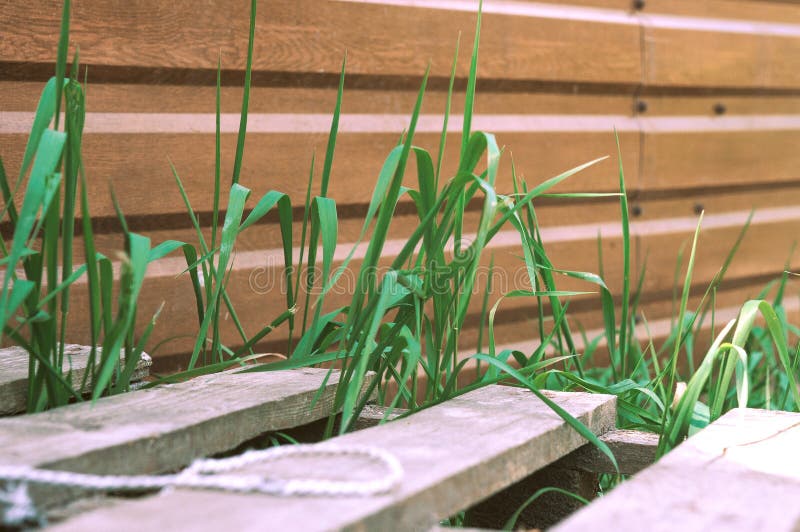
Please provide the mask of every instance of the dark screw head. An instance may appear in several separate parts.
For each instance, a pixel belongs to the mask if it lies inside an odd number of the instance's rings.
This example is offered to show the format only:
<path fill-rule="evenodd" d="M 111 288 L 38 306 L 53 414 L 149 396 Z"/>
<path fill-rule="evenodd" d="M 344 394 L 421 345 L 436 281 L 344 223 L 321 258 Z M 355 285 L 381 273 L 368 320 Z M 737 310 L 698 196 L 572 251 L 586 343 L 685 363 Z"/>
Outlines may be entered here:
<path fill-rule="evenodd" d="M 726 106 L 723 103 L 719 102 L 713 106 L 713 111 L 716 115 L 720 115 L 725 114 L 727 110 Z"/>
<path fill-rule="evenodd" d="M 635 324 L 639 324 L 643 322 L 643 316 L 640 314 L 636 314 L 634 317 L 634 322 Z"/>
<path fill-rule="evenodd" d="M 645 0 L 634 0 L 633 3 L 633 8 L 636 10 L 640 10 L 644 9 L 646 3 Z"/>
<path fill-rule="evenodd" d="M 637 100 L 635 106 L 636 111 L 639 113 L 643 113 L 647 111 L 648 107 L 648 105 L 646 101 L 642 100 Z"/>
<path fill-rule="evenodd" d="M 634 216 L 641 216 L 643 212 L 641 205 L 636 204 L 631 207 L 631 214 Z"/>
<path fill-rule="evenodd" d="M 696 203 L 693 207 L 693 210 L 696 215 L 700 215 L 704 210 L 704 205 L 700 203 Z"/>

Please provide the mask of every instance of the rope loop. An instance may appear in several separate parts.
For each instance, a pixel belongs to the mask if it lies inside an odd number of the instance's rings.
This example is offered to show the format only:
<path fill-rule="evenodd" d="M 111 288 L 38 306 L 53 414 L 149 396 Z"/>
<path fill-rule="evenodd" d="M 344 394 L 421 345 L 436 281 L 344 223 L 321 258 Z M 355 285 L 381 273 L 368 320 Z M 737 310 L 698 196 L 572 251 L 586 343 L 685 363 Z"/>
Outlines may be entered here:
<path fill-rule="evenodd" d="M 210 489 L 233 492 L 259 493 L 280 496 L 374 496 L 388 493 L 400 483 L 404 474 L 402 466 L 396 457 L 383 449 L 367 446 L 346 446 L 323 443 L 310 445 L 294 445 L 274 447 L 262 450 L 252 450 L 236 456 L 218 459 L 198 459 L 180 473 L 163 475 L 103 475 L 33 468 L 26 466 L 0 465 L 0 481 L 7 487 L 0 491 L 0 523 L 10 525 L 31 513 L 32 503 L 27 494 L 27 484 L 78 488 L 98 492 L 151 491 L 172 488 Z M 295 457 L 319 457 L 327 460 L 342 457 L 360 458 L 380 464 L 384 470 L 382 475 L 372 479 L 355 481 L 318 478 L 275 478 L 254 474 L 238 474 L 230 472 L 258 463 L 274 462 Z"/>

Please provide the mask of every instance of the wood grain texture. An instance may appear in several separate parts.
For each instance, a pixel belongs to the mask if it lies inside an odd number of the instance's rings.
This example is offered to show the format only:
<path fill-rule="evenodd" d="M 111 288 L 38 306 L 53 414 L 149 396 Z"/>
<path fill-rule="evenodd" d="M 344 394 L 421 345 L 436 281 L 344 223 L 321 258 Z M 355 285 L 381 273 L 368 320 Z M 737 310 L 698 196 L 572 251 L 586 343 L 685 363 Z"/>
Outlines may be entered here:
<path fill-rule="evenodd" d="M 682 444 L 651 467 L 646 469 L 585 509 L 580 511 L 554 530 L 559 532 L 592 529 L 637 530 L 670 531 L 674 530 L 697 531 L 717 530 L 736 531 L 768 530 L 775 531 L 795 531 L 800 523 L 800 507 L 795 503 L 800 497 L 800 468 L 796 459 L 796 450 L 800 440 L 800 414 L 746 409 L 730 412 Z"/>
<path fill-rule="evenodd" d="M 372 530 L 427 528 L 439 520 L 499 490 L 581 445 L 582 438 L 545 405 L 526 390 L 501 385 L 481 389 L 420 412 L 402 420 L 345 435 L 331 441 L 343 445 L 366 445 L 378 447 L 395 455 L 404 467 L 405 475 L 400 486 L 392 494 L 367 498 L 293 497 L 276 497 L 181 490 L 91 513 L 66 522 L 53 530 L 124 529 L 179 526 L 200 530 L 226 529 L 249 530 L 263 529 L 266 518 L 271 529 L 329 530 L 333 529 Z M 544 392 L 597 434 L 607 432 L 615 423 L 615 400 L 611 396 Z M 270 474 L 278 476 L 308 474 L 350 478 L 371 473 L 365 465 L 348 465 L 339 460 L 287 461 L 271 465 Z"/>
<path fill-rule="evenodd" d="M 89 198 L 93 216 L 114 216 L 109 190 L 112 184 L 126 215 L 160 215 L 186 212 L 169 165 L 171 160 L 182 180 L 194 210 L 209 212 L 213 205 L 214 134 L 162 134 L 88 134 L 83 138 L 84 160 L 90 185 Z M 606 132 L 516 133 L 498 133 L 496 140 L 510 152 L 501 159 L 497 187 L 501 193 L 512 193 L 511 155 L 518 170 L 532 186 L 592 159 L 616 153 L 611 123 Z M 311 158 L 315 150 L 321 156 L 327 141 L 327 133 L 257 134 L 248 134 L 245 147 L 241 184 L 255 191 L 250 206 L 267 190 L 274 189 L 289 194 L 297 204 L 305 197 Z M 385 158 L 397 143 L 402 127 L 389 133 L 343 134 L 338 137 L 329 194 L 341 204 L 365 204 L 369 202 L 374 185 Z M 558 191 L 615 191 L 616 187 L 612 162 L 605 161 L 564 182 Z M 0 148 L 9 175 L 17 175 L 27 137 L 23 135 L 0 135 Z M 622 134 L 632 189 L 636 185 L 638 150 L 638 134 Z M 443 179 L 454 174 L 457 168 L 460 135 L 450 133 L 442 171 Z M 224 134 L 222 140 L 222 165 L 226 170 L 232 167 L 236 141 L 236 134 Z M 434 157 L 438 150 L 439 133 L 424 133 L 415 135 L 415 144 L 430 150 Z M 411 160 L 405 178 L 409 185 L 416 184 L 416 162 Z"/>
<path fill-rule="evenodd" d="M 607 444 L 616 458 L 620 474 L 627 475 L 633 475 L 656 462 L 656 452 L 658 444 L 658 435 L 656 434 L 633 430 L 616 429 L 608 432 L 601 436 L 601 440 Z M 617 470 L 604 454 L 598 451 L 594 446 L 586 445 L 571 453 L 555 463 L 553 467 L 560 467 L 566 469 L 576 469 L 593 473 L 617 474 Z"/>
<path fill-rule="evenodd" d="M 701 2 L 694 0 L 648 0 L 643 12 L 650 13 L 697 17 L 711 19 L 742 20 L 787 23 L 796 24 L 800 23 L 800 14 L 791 1 L 773 0 L 764 1 L 754 0 L 740 0 L 733 2 L 726 0 L 705 0 Z"/>
<path fill-rule="evenodd" d="M 348 71 L 354 74 L 421 76 L 430 61 L 434 75 L 448 75 L 458 31 L 468 34 L 474 29 L 476 13 L 457 10 L 432 10 L 400 6 L 306 0 L 275 0 L 260 7 L 254 57 L 255 70 L 338 73 L 345 48 L 348 52 Z M 83 64 L 180 68 L 215 68 L 220 51 L 224 68 L 244 69 L 248 31 L 249 3 L 240 0 L 229 4 L 210 3 L 197 10 L 195 3 L 185 0 L 167 3 L 151 1 L 122 6 L 103 0 L 97 0 L 74 6 L 70 40 L 80 45 Z M 636 25 L 600 23 L 594 21 L 512 16 L 487 13 L 483 18 L 482 75 L 491 78 L 537 79 L 636 83 L 641 75 Z M 13 61 L 51 62 L 55 48 L 60 11 L 43 2 L 29 5 L 8 6 L 0 19 L 1 27 L 16 28 L 1 42 L 0 57 Z M 471 39 L 462 39 L 461 57 L 469 57 Z M 467 60 L 458 65 L 462 77 L 468 70 Z M 585 46 L 586 41 L 595 43 L 591 53 Z M 594 61 L 595 56 L 606 57 L 605 62 Z"/>
<path fill-rule="evenodd" d="M 171 471 L 186 465 L 196 458 L 226 451 L 262 433 L 303 425 L 331 414 L 338 373 L 332 374 L 317 402 L 313 400 L 328 370 L 321 369 L 304 369 L 291 371 L 237 374 L 235 370 L 196 378 L 187 382 L 166 385 L 101 399 L 96 404 L 80 403 L 33 415 L 0 419 L 0 463 L 22 465 L 80 472 L 107 474 L 145 474 Z M 76 496 L 72 491 L 32 488 L 32 495 L 39 504 L 54 504 Z"/>
<path fill-rule="evenodd" d="M 800 130 L 760 130 L 756 129 L 735 131 L 692 131 L 688 130 L 679 131 L 646 133 L 643 140 L 644 148 L 641 164 L 642 177 L 640 185 L 643 189 L 689 189 L 712 186 L 720 187 L 751 184 L 758 181 L 781 182 L 798 182 L 798 153 L 793 148 L 800 139 Z"/>
<path fill-rule="evenodd" d="M 800 76 L 794 68 L 794 58 L 800 48 L 800 25 L 794 25 L 791 35 L 776 33 L 769 26 L 752 28 L 750 32 L 726 31 L 721 24 L 711 21 L 706 29 L 690 30 L 671 27 L 660 27 L 658 19 L 643 16 L 644 44 L 644 85 L 679 87 L 724 87 L 751 88 L 760 87 L 776 89 L 796 88 L 800 82 Z"/>
<path fill-rule="evenodd" d="M 26 410 L 29 356 L 28 352 L 17 346 L 0 349 L 0 415 L 17 414 Z M 88 360 L 90 350 L 88 346 L 70 344 L 64 346 L 64 358 L 62 369 L 65 376 L 78 387 L 83 378 Z M 152 359 L 147 353 L 143 353 L 131 377 L 131 383 L 141 381 L 149 375 L 149 369 L 152 364 Z M 97 351 L 98 360 L 103 349 L 98 346 Z M 91 385 L 91 378 L 87 383 L 87 387 Z"/>

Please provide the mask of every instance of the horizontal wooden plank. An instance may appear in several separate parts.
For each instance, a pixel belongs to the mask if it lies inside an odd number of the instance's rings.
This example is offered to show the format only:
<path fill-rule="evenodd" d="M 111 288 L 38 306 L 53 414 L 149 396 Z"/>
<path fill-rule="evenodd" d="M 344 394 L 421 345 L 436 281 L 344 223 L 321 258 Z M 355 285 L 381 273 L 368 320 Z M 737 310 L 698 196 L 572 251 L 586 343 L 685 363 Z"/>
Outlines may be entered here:
<path fill-rule="evenodd" d="M 800 99 L 795 96 L 787 96 L 764 93 L 747 96 L 733 95 L 722 92 L 712 93 L 708 95 L 684 96 L 655 94 L 644 89 L 643 93 L 640 99 L 646 103 L 647 107 L 642 116 L 724 116 L 759 115 L 763 116 L 776 115 L 800 115 Z"/>
<path fill-rule="evenodd" d="M 127 215 L 184 213 L 185 209 L 170 169 L 169 160 L 173 162 L 183 181 L 194 209 L 198 211 L 210 211 L 213 203 L 214 134 L 134 134 L 84 135 L 84 159 L 90 186 L 90 202 L 93 216 L 114 216 L 108 188 L 113 185 L 123 210 Z M 245 147 L 241 183 L 259 192 L 274 189 L 290 194 L 296 203 L 305 196 L 311 158 L 315 148 L 321 160 L 328 134 L 319 132 L 312 134 L 249 134 Z M 611 122 L 607 123 L 608 129 L 601 132 L 531 132 L 498 134 L 498 142 L 513 154 L 517 169 L 533 185 L 595 158 L 616 152 Z M 385 158 L 397 143 L 402 126 L 385 133 L 365 133 L 343 134 L 338 138 L 329 195 L 343 204 L 368 203 L 373 186 Z M 614 191 L 616 187 L 613 163 L 606 161 L 565 182 L 559 191 Z M 18 173 L 26 138 L 22 135 L 1 135 L 0 153 L 9 155 L 3 159 L 8 173 L 13 176 Z M 635 186 L 638 134 L 622 134 L 626 166 L 631 177 L 630 186 Z M 450 176 L 456 171 L 460 134 L 449 135 L 442 176 Z M 513 192 L 510 154 L 502 158 L 497 183 L 498 190 L 507 193 Z M 224 169 L 232 168 L 236 141 L 236 134 L 224 134 L 222 140 Z M 433 132 L 416 134 L 415 144 L 430 149 L 434 155 L 438 152 L 439 134 Z M 416 170 L 414 161 L 407 170 L 406 182 L 416 188 Z"/>
<path fill-rule="evenodd" d="M 27 391 L 29 364 L 29 356 L 28 352 L 17 346 L 0 349 L 0 415 L 16 414 L 25 411 L 27 400 Z M 62 368 L 64 375 L 74 383 L 76 390 L 82 381 L 88 360 L 90 351 L 88 346 L 70 344 L 64 346 L 64 358 Z M 149 369 L 152 364 L 152 359 L 147 353 L 143 353 L 131 377 L 131 383 L 139 382 L 149 376 Z M 98 347 L 97 357 L 99 358 L 103 348 Z M 87 386 L 91 386 L 91 378 L 87 381 Z"/>
<path fill-rule="evenodd" d="M 800 50 L 800 24 L 736 21 L 684 17 L 642 16 L 644 36 L 644 84 L 653 86 L 795 89 L 800 85 L 800 79 L 793 59 Z"/>
<path fill-rule="evenodd" d="M 697 364 L 710 344 L 712 330 L 718 333 L 726 322 L 737 317 L 743 304 L 748 300 L 755 298 L 764 287 L 765 282 L 760 281 L 717 291 L 715 312 L 706 314 L 703 319 L 695 324 L 698 334 L 695 339 L 694 358 Z M 668 293 L 659 298 L 643 302 L 640 308 L 640 314 L 643 318 L 635 328 L 635 336 L 644 350 L 651 340 L 658 351 L 674 329 L 677 318 L 677 302 L 673 302 Z M 589 308 L 572 314 L 572 329 L 577 353 L 583 353 L 586 345 L 580 331 L 579 323 L 585 330 L 585 337 L 589 342 L 600 339 L 591 361 L 583 361 L 584 366 L 607 367 L 608 356 L 601 311 Z M 520 351 L 528 355 L 534 352 L 540 344 L 535 324 L 532 317 L 526 321 L 503 322 L 496 326 L 496 353 L 507 349 Z M 800 302 L 795 298 L 785 298 L 783 305 L 790 323 L 794 323 L 800 316 Z M 688 305 L 689 310 L 696 311 L 706 287 L 700 284 L 693 292 Z M 520 329 L 525 326 L 528 337 L 522 340 L 508 340 L 519 337 Z M 466 334 L 463 342 L 470 347 L 463 352 L 464 357 L 471 355 L 471 348 Z M 774 288 L 767 294 L 767 300 L 771 302 L 775 292 Z M 790 283 L 790 291 L 796 289 L 797 283 Z M 549 331 L 552 326 L 550 322 L 544 330 Z"/>
<path fill-rule="evenodd" d="M 800 208 L 793 207 L 775 208 L 758 210 L 726 275 L 728 279 L 744 278 L 772 274 L 778 276 L 788 262 L 790 268 L 800 268 L 800 258 L 792 250 L 797 239 L 796 232 L 797 222 L 800 218 Z M 644 284 L 644 292 L 669 290 L 673 287 L 678 255 L 683 248 L 683 265 L 681 269 L 681 280 L 685 272 L 685 265 L 689 255 L 692 236 L 697 222 L 696 218 L 687 217 L 681 226 L 676 218 L 672 220 L 673 224 L 670 231 L 657 235 L 642 235 L 640 257 L 647 257 L 648 266 Z M 698 242 L 693 277 L 697 282 L 710 281 L 722 265 L 726 256 L 733 247 L 748 216 L 748 211 L 705 216 Z M 661 222 L 654 220 L 653 224 Z"/>
<path fill-rule="evenodd" d="M 754 530 L 795 531 L 800 524 L 800 507 L 793 503 L 800 497 L 800 471 L 795 452 L 800 442 L 800 415 L 793 413 L 744 409 L 730 412 L 676 448 L 653 466 L 646 469 L 589 506 L 581 510 L 553 530 L 562 531 L 594 529 L 639 530 L 643 527 L 657 531 L 679 530 L 693 531 L 716 530 L 739 531 Z"/>
<path fill-rule="evenodd" d="M 796 24 L 800 23 L 800 14 L 791 1 L 779 0 L 754 1 L 706 0 L 699 2 L 694 0 L 648 0 L 643 10 L 645 14 L 661 14 L 686 16 L 710 19 L 725 19 L 787 23 Z"/>
<path fill-rule="evenodd" d="M 277 497 L 180 490 L 94 512 L 66 522 L 54 530 L 103 529 L 114 523 L 116 528 L 179 525 L 196 529 L 245 528 L 268 517 L 272 527 L 323 530 L 350 528 L 367 529 L 408 529 L 426 527 L 505 487 L 580 446 L 583 439 L 541 401 L 524 389 L 496 386 L 481 389 L 420 412 L 403 420 L 359 431 L 331 440 L 332 445 L 369 445 L 393 454 L 403 466 L 404 476 L 399 487 L 389 494 L 371 497 Z M 544 392 L 598 435 L 614 427 L 616 401 L 611 396 Z M 369 474 L 364 466 L 347 465 L 344 458 L 324 461 L 290 460 L 270 464 L 270 476 L 296 476 L 308 470 L 315 476 L 333 475 L 341 479 L 357 469 L 363 474 Z M 257 465 L 247 471 L 260 471 Z M 235 507 L 237 512 L 222 511 Z"/>
<path fill-rule="evenodd" d="M 157 357 L 170 353 L 191 351 L 197 328 L 196 309 L 188 276 L 174 277 L 186 266 L 182 258 L 175 257 L 153 265 L 145 282 L 139 302 L 140 326 L 144 326 L 147 319 L 161 304 L 165 303 L 152 337 L 153 345 L 173 336 L 185 336 L 160 347 L 153 355 Z M 280 253 L 275 250 L 269 255 L 262 251 L 239 252 L 227 285 L 228 292 L 247 332 L 253 335 L 286 308 L 284 285 L 280 269 L 283 263 Z M 500 233 L 505 240 L 485 251 L 471 308 L 473 314 L 479 313 L 485 287 L 490 275 L 489 266 L 490 254 L 494 254 L 495 266 L 491 274 L 493 288 L 489 303 L 493 304 L 503 294 L 516 289 L 531 289 L 521 251 L 513 234 Z M 552 241 L 548 248 L 549 255 L 554 264 L 564 268 L 584 270 L 593 269 L 596 259 L 580 252 L 588 246 L 595 250 L 595 232 L 589 232 L 583 239 Z M 325 309 L 331 310 L 344 306 L 351 300 L 355 284 L 355 276 L 360 266 L 360 258 L 357 253 L 356 258 L 326 299 Z M 614 250 L 619 248 L 619 242 L 611 238 L 605 240 L 606 262 L 606 274 L 611 285 L 617 288 L 621 282 L 621 269 Z M 71 315 L 74 324 L 88 311 L 86 292 L 81 285 L 72 292 Z M 531 298 L 512 298 L 503 302 L 498 313 L 498 321 L 524 305 L 531 306 Z M 572 289 L 594 291 L 596 287 L 567 277 L 559 278 L 557 288 L 565 290 Z M 233 342 L 237 337 L 232 322 L 224 310 L 222 328 L 223 338 Z M 387 265 L 400 246 L 393 245 L 404 241 L 389 242 L 382 264 Z M 285 325 L 269 335 L 272 342 L 287 338 L 288 331 Z M 335 267 L 350 250 L 350 245 L 342 245 Z M 79 327 L 72 333 L 77 340 L 88 332 Z M 305 299 L 303 291 L 300 301 L 301 308 Z"/>
<path fill-rule="evenodd" d="M 574 451 L 557 462 L 558 466 L 570 469 L 576 469 L 596 473 L 632 475 L 653 464 L 656 460 L 656 452 L 659 438 L 657 434 L 633 430 L 616 429 L 601 436 L 601 440 L 609 446 L 617 462 L 618 471 L 606 456 L 595 447 L 591 445 L 586 445 Z"/>
<path fill-rule="evenodd" d="M 259 9 L 253 68 L 281 72 L 315 72 L 338 73 L 344 51 L 348 50 L 349 73 L 420 76 L 430 62 L 434 75 L 448 75 L 459 30 L 469 36 L 474 28 L 476 5 L 462 10 L 458 4 L 448 3 L 423 6 L 407 2 L 316 2 L 312 0 L 284 0 Z M 481 76 L 495 78 L 562 80 L 634 84 L 640 79 L 639 31 L 623 12 L 572 8 L 565 14 L 558 6 L 534 4 L 521 15 L 517 9 L 487 9 L 483 19 Z M 197 10 L 195 4 L 185 0 L 169 3 L 145 2 L 123 7 L 104 0 L 96 0 L 76 5 L 72 13 L 71 40 L 81 47 L 81 60 L 84 64 L 195 69 L 215 69 L 220 53 L 224 68 L 244 69 L 249 11 L 246 1 L 230 5 L 209 5 Z M 0 26 L 14 28 L 0 46 L 0 57 L 7 61 L 52 62 L 55 54 L 60 12 L 43 3 L 12 7 L 3 11 Z M 461 41 L 461 57 L 468 57 L 472 39 Z M 468 61 L 461 60 L 458 72 L 463 76 L 468 70 Z M 590 53 L 585 45 L 586 41 L 595 43 Z"/>
<path fill-rule="evenodd" d="M 205 85 L 143 84 L 107 83 L 93 82 L 90 73 L 86 104 L 89 113 L 215 113 L 216 83 Z M 520 91 L 501 91 L 479 83 L 474 104 L 476 114 L 503 114 L 628 115 L 631 110 L 631 94 L 583 94 L 569 90 L 546 92 Z M 336 102 L 337 86 L 319 87 L 310 86 L 251 86 L 248 113 L 307 113 L 328 115 L 328 124 Z M 419 88 L 384 87 L 379 90 L 350 86 L 350 78 L 346 77 L 343 95 L 342 112 L 346 114 L 410 114 L 416 102 Z M 45 82 L 23 81 L 0 81 L 0 112 L 30 112 L 35 110 Z M 447 86 L 428 85 L 420 111 L 424 114 L 443 114 L 447 104 Z M 221 113 L 240 113 L 243 93 L 242 83 L 221 86 Z M 464 108 L 465 87 L 458 83 L 453 90 L 451 108 L 454 117 L 461 116 Z"/>
<path fill-rule="evenodd" d="M 587 444 L 567 455 L 548 467 L 555 468 L 575 469 L 595 473 L 621 474 L 630 475 L 637 473 L 655 462 L 656 458 L 656 450 L 659 438 L 657 434 L 633 430 L 616 429 L 607 432 L 600 436 L 601 440 L 609 446 L 617 462 L 618 471 L 606 456 L 595 445 Z M 361 413 L 356 424 L 356 431 L 372 427 L 391 421 L 408 412 L 404 409 L 391 409 L 387 407 L 368 405 Z"/>
<path fill-rule="evenodd" d="M 766 118 L 759 125 L 750 117 L 722 117 L 718 119 L 709 118 L 710 121 L 720 121 L 741 122 L 741 129 L 717 130 L 702 131 L 677 124 L 675 131 L 646 132 L 643 141 L 642 176 L 640 184 L 643 189 L 673 189 L 733 185 L 749 185 L 759 181 L 765 181 L 773 183 L 798 181 L 798 153 L 793 148 L 800 140 L 800 123 L 780 129 L 769 124 Z"/>
<path fill-rule="evenodd" d="M 106 474 L 140 474 L 172 471 L 188 464 L 196 458 L 226 451 L 264 432 L 291 428 L 328 416 L 331 412 L 338 374 L 332 374 L 318 400 L 314 400 L 328 370 L 307 368 L 300 370 L 238 374 L 232 371 L 196 378 L 190 381 L 104 398 L 95 404 L 85 403 L 71 405 L 35 415 L 0 419 L 0 462 L 9 465 L 21 465 L 79 472 Z M 31 495 L 38 504 L 54 504 L 76 494 L 63 490 L 32 488 Z"/>

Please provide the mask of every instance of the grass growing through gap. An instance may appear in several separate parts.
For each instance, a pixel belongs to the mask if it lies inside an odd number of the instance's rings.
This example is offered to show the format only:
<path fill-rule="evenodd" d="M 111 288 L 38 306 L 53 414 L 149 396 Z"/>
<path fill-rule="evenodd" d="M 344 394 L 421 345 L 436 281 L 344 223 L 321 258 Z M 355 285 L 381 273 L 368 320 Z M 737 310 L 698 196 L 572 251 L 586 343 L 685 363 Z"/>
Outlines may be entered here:
<path fill-rule="evenodd" d="M 701 222 L 691 242 L 682 290 L 675 290 L 677 314 L 672 332 L 660 348 L 637 337 L 636 323 L 645 267 L 633 284 L 627 193 L 619 151 L 618 192 L 622 227 L 623 283 L 619 309 L 603 277 L 601 256 L 598 274 L 558 269 L 548 258 L 534 206 L 543 197 L 597 197 L 605 194 L 552 194 L 553 186 L 603 159 L 591 161 L 535 186 L 518 179 L 512 164 L 514 191 L 506 195 L 496 188 L 502 150 L 492 134 L 472 130 L 481 20 L 479 12 L 467 84 L 459 158 L 454 175 L 441 175 L 457 62 L 454 57 L 439 147 L 435 155 L 413 144 L 427 80 L 425 73 L 407 130 L 382 164 L 358 239 L 338 268 L 332 261 L 338 245 L 338 218 L 335 200 L 328 195 L 342 105 L 346 60 L 342 70 L 317 192 L 314 185 L 316 161 L 313 157 L 303 204 L 298 259 L 294 259 L 292 200 L 280 191 L 268 191 L 247 211 L 251 191 L 240 183 L 246 132 L 257 0 L 251 0 L 251 19 L 240 125 L 230 185 L 223 186 L 220 140 L 221 61 L 217 64 L 216 143 L 211 239 L 206 238 L 175 166 L 172 171 L 198 239 L 196 245 L 171 240 L 152 248 L 148 238 L 129 231 L 121 211 L 117 209 L 127 246 L 116 281 L 112 261 L 95 251 L 81 151 L 81 137 L 85 113 L 84 87 L 78 80 L 78 55 L 67 72 L 69 1 L 65 2 L 56 72 L 43 91 L 19 175 L 12 187 L 0 162 L 0 182 L 13 232 L 12 242 L 2 248 L 5 271 L 0 304 L 4 335 L 31 353 L 28 407 L 33 412 L 83 397 L 79 391 L 90 389 L 92 397 L 123 391 L 154 326 L 155 315 L 136 339 L 137 299 L 149 263 L 180 249 L 196 301 L 198 332 L 185 376 L 214 371 L 255 356 L 253 347 L 279 325 L 289 327 L 288 360 L 255 370 L 273 370 L 316 365 L 334 366 L 342 370 L 335 401 L 342 414 L 341 433 L 349 429 L 372 392 L 391 407 L 425 408 L 479 387 L 509 379 L 531 390 L 596 446 L 609 451 L 589 430 L 541 394 L 542 389 L 581 390 L 617 395 L 621 425 L 661 433 L 661 454 L 735 405 L 798 410 L 800 399 L 797 380 L 800 346 L 791 349 L 789 339 L 800 331 L 788 323 L 783 305 L 788 276 L 777 281 L 777 294 L 770 303 L 764 294 L 744 304 L 737 319 L 717 327 L 714 306 L 717 291 L 747 229 L 747 224 L 696 308 L 690 309 L 689 296 Z M 277 209 L 283 249 L 287 309 L 254 334 L 246 334 L 226 289 L 238 235 Z M 478 267 L 487 261 L 488 244 L 502 231 L 518 236 L 530 289 L 511 291 L 490 307 L 487 288 L 479 297 Z M 71 383 L 62 371 L 72 286 L 84 276 L 90 297 L 88 322 L 93 346 L 84 382 Z M 495 324 L 496 311 L 506 298 L 530 298 L 537 303 L 536 325 L 542 344 L 532 352 L 498 351 Z M 578 278 L 599 293 L 604 327 L 599 338 L 578 337 L 568 315 L 568 298 L 580 293 L 557 289 L 558 277 Z M 398 204 L 411 201 L 419 224 L 386 269 L 382 257 Z M 358 267 L 353 299 L 345 307 L 328 309 L 325 298 L 354 261 L 355 249 L 369 236 L 366 253 Z M 468 310 L 475 302 L 481 305 L 481 331 L 475 356 L 459 357 L 468 347 L 460 339 Z M 241 348 L 229 349 L 220 336 L 220 314 L 224 307 L 237 327 Z M 701 329 L 710 321 L 716 339 L 696 365 Z M 76 224 L 83 233 L 85 264 L 75 267 L 72 249 Z M 480 368 L 473 382 L 461 386 L 457 379 L 469 364 Z M 378 373 L 367 394 L 360 394 L 368 370 Z M 413 159 L 416 186 L 408 186 L 405 173 Z M 19 211 L 11 198 L 27 181 Z M 594 353 L 602 343 L 609 353 L 605 360 Z M 476 223 L 466 213 L 477 205 L 479 215 Z M 553 315 L 544 315 L 545 302 Z"/>
<path fill-rule="evenodd" d="M 413 409 L 432 405 L 470 390 L 510 377 L 527 387 L 592 442 L 608 451 L 585 427 L 542 394 L 529 377 L 555 361 L 543 359 L 543 353 L 526 360 L 525 368 L 516 369 L 507 364 L 512 352 L 496 352 L 491 320 L 488 332 L 489 351 L 464 360 L 457 356 L 464 347 L 459 339 L 476 285 L 479 265 L 492 238 L 505 229 L 515 231 L 523 245 L 524 261 L 532 290 L 516 290 L 505 297 L 546 298 L 560 306 L 559 298 L 578 294 L 556 290 L 551 266 L 530 227 L 523 220 L 524 209 L 559 183 L 601 159 L 581 165 L 532 188 L 504 196 L 495 189 L 501 152 L 493 134 L 471 130 L 477 72 L 480 19 L 479 15 L 468 77 L 459 163 L 455 174 L 446 178 L 441 173 L 449 105 L 445 110 L 445 122 L 436 158 L 413 143 L 427 80 L 425 73 L 407 131 L 387 157 L 379 174 L 359 238 L 338 269 L 332 266 L 337 224 L 335 203 L 326 196 L 340 112 L 344 70 L 342 74 L 322 176 L 321 195 L 306 200 L 303 235 L 309 222 L 308 265 L 316 266 L 317 237 L 321 239 L 321 276 L 305 278 L 307 291 L 317 283 L 319 294 L 309 310 L 307 298 L 301 334 L 287 361 L 253 369 L 259 371 L 333 363 L 342 370 L 336 396 L 336 409 L 343 411 L 339 432 L 348 431 L 372 392 L 393 407 L 401 403 Z M 419 224 L 382 276 L 378 276 L 385 245 L 397 205 L 406 198 L 413 202 Z M 346 307 L 323 312 L 325 297 L 351 262 L 355 249 L 370 234 L 364 258 L 358 267 L 352 299 Z M 460 389 L 456 379 L 467 364 L 478 360 L 489 370 L 471 385 Z M 412 156 L 417 166 L 416 189 L 404 186 L 404 176 Z M 467 206 L 477 205 L 481 214 L 475 226 L 467 226 Z M 365 394 L 360 394 L 368 370 L 378 375 Z M 454 60 L 448 97 L 450 103 L 455 72 Z M 399 391 L 390 399 L 391 384 Z M 334 426 L 332 417 L 327 428 L 330 435 Z M 421 389 L 419 374 L 426 375 Z"/>
<path fill-rule="evenodd" d="M 82 163 L 81 145 L 86 106 L 84 87 L 78 80 L 79 60 L 77 51 L 68 72 L 67 61 L 70 4 L 68 0 L 64 4 L 55 75 L 45 85 L 37 108 L 17 179 L 11 184 L 0 159 L 0 185 L 5 203 L 1 215 L 10 221 L 13 236 L 10 243 L 2 243 L 4 273 L 0 304 L 1 335 L 27 350 L 30 356 L 27 401 L 27 408 L 31 413 L 79 399 L 87 392 L 95 399 L 102 395 L 126 390 L 134 370 L 155 323 L 156 316 L 152 316 L 138 339 L 134 335 L 137 318 L 137 298 L 149 263 L 162 257 L 174 248 L 168 243 L 153 248 L 148 238 L 129 231 L 121 211 L 116 208 L 125 238 L 125 252 L 119 263 L 119 279 L 115 280 L 113 262 L 95 250 L 87 192 L 87 180 Z M 71 382 L 70 373 L 61 370 L 72 363 L 64 357 L 67 329 L 76 322 L 70 322 L 70 303 L 73 285 L 84 276 L 89 296 L 88 328 L 90 332 L 91 349 L 82 383 Z M 74 266 L 75 228 L 78 223 L 83 234 L 83 253 L 86 263 Z M 25 190 L 19 211 L 13 199 L 24 184 Z"/>

